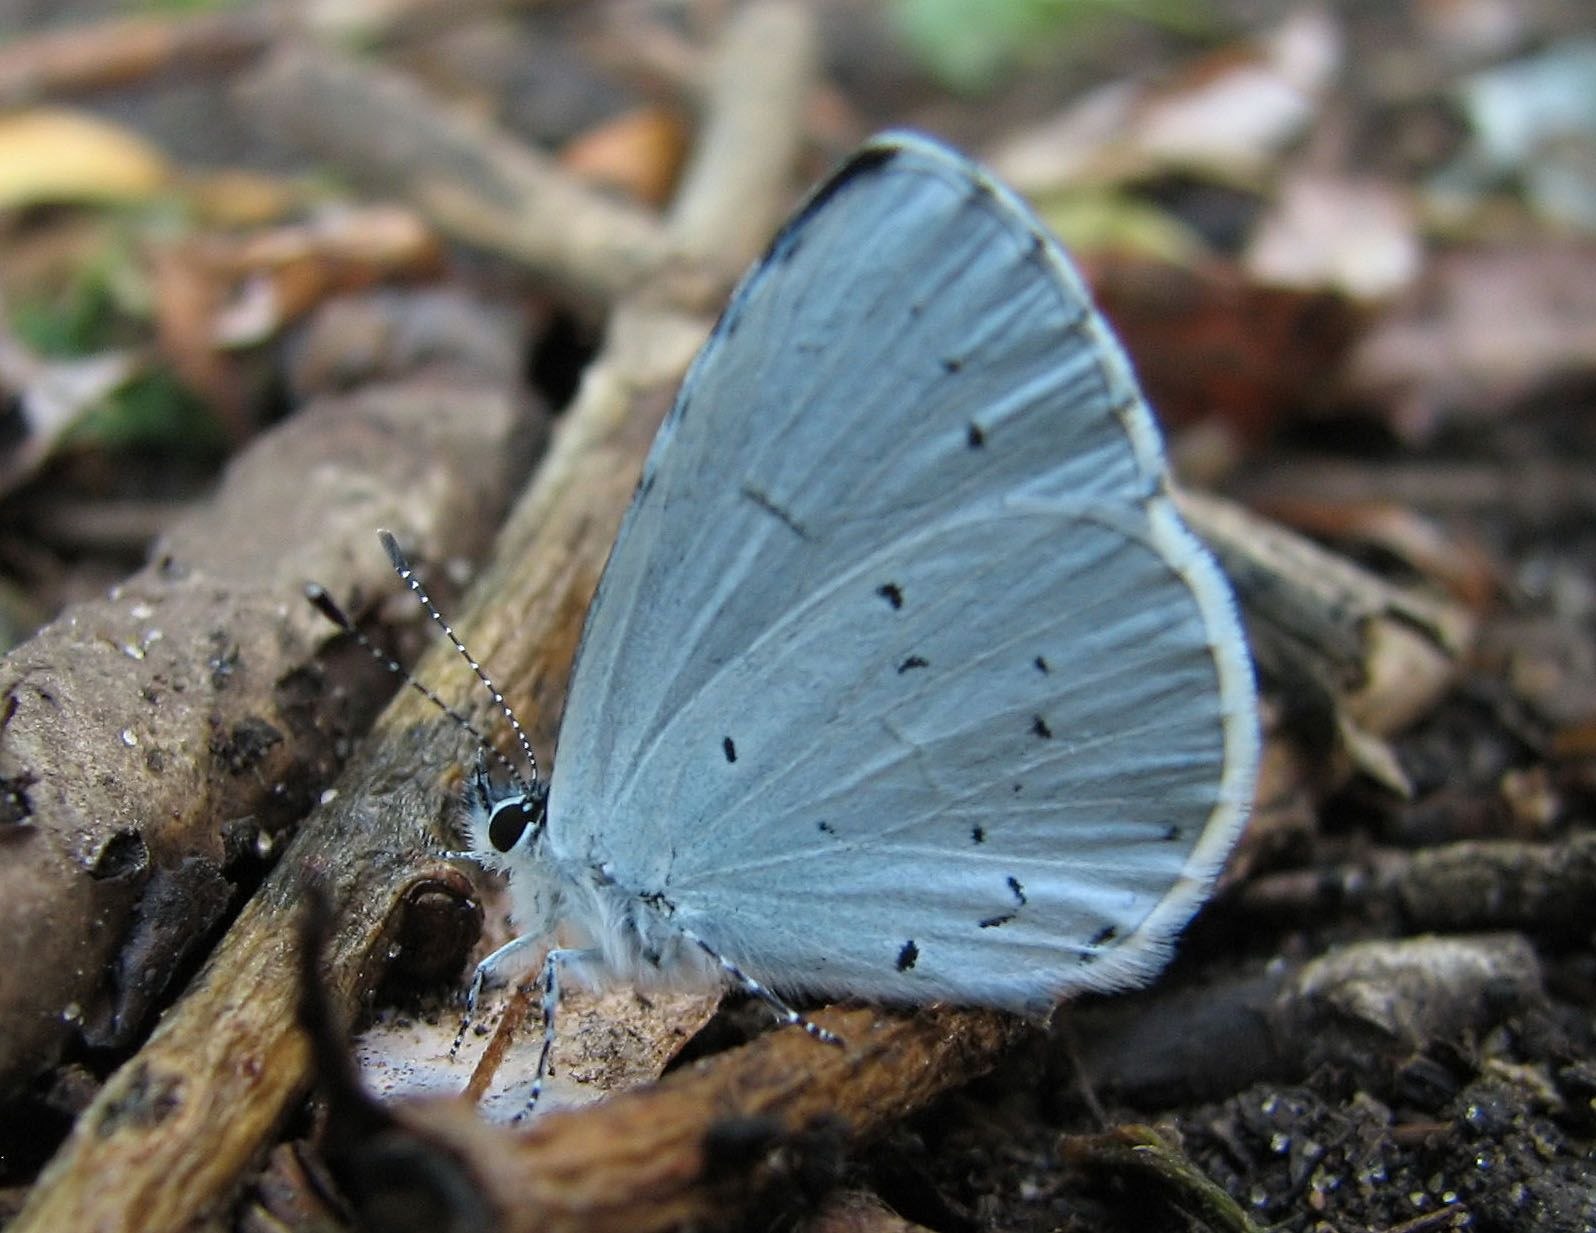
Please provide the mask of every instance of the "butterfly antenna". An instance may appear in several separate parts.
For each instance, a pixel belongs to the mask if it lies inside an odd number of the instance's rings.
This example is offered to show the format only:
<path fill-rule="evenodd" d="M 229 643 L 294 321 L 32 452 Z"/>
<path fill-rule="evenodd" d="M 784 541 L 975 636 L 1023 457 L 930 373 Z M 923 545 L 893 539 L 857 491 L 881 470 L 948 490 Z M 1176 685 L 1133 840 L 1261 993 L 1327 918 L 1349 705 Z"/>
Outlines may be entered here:
<path fill-rule="evenodd" d="M 434 691 L 414 678 L 405 667 L 375 644 L 337 605 L 323 587 L 315 583 L 307 583 L 304 589 L 305 596 L 323 616 L 349 636 L 378 662 L 430 702 L 470 735 L 477 743 L 503 765 L 521 787 L 528 787 L 514 763 L 490 744 L 468 718 L 446 702 Z"/>
<path fill-rule="evenodd" d="M 502 693 L 458 637 L 427 594 L 392 534 L 384 529 L 377 532 L 393 568 L 403 582 L 418 598 L 431 618 L 441 629 L 488 692 L 492 700 L 510 725 L 526 761 L 530 775 L 524 776 L 511 768 L 516 784 L 529 796 L 535 796 L 539 776 L 536 757 L 526 731 Z M 501 762 L 508 762 L 500 755 Z"/>
<path fill-rule="evenodd" d="M 510 759 L 488 743 L 486 738 L 467 717 L 444 701 L 437 693 L 413 677 L 405 667 L 375 644 L 365 633 L 358 628 L 319 584 L 307 583 L 304 589 L 305 596 L 326 619 L 347 634 L 379 663 L 424 697 L 472 737 L 481 749 L 485 750 L 501 763 L 524 791 L 532 788 L 523 778 L 519 769 Z"/>

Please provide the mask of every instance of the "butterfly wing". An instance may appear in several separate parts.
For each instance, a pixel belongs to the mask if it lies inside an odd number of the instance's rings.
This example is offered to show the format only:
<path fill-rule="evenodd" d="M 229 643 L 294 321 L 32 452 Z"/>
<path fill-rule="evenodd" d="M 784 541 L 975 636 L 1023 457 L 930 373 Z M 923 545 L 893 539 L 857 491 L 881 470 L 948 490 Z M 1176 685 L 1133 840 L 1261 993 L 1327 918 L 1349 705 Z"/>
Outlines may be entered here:
<path fill-rule="evenodd" d="M 811 198 L 739 287 L 661 428 L 589 614 L 564 720 L 549 801 L 549 843 L 562 860 L 598 865 L 754 975 L 787 989 L 1037 1007 L 1072 989 L 1117 987 L 1147 978 L 1200 901 L 1242 824 L 1255 777 L 1257 741 L 1252 674 L 1227 584 L 1171 507 L 1157 431 L 1122 354 L 1060 249 L 1019 200 L 962 157 L 920 137 L 892 133 L 869 144 Z"/>

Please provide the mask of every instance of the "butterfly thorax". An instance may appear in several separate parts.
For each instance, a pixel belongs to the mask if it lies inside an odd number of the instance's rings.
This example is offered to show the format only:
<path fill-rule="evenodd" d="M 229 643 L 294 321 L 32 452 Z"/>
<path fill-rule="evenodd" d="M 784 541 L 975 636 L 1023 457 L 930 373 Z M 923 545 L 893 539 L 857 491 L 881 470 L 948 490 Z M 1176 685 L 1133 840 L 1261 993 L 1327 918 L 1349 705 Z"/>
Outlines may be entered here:
<path fill-rule="evenodd" d="M 551 873 L 555 895 L 554 922 L 581 935 L 579 943 L 591 949 L 594 969 L 588 978 L 601 984 L 615 979 L 641 986 L 713 986 L 722 979 L 714 966 L 674 921 L 674 907 L 661 895 L 620 883 L 609 866 L 564 862 L 546 851 L 544 869 Z M 517 895 L 518 921 L 528 919 L 519 914 L 521 904 L 515 883 L 524 879 L 512 878 L 512 893 Z"/>
<path fill-rule="evenodd" d="M 719 978 L 713 965 L 673 920 L 675 907 L 663 893 L 625 883 L 610 863 L 585 854 L 559 852 L 549 834 L 546 791 L 529 791 L 522 785 L 496 785 L 481 767 L 472 775 L 466 798 L 471 857 L 484 867 L 505 873 L 511 897 L 511 916 L 523 936 L 561 936 L 560 943 L 589 951 L 573 968 L 589 983 L 628 982 L 643 985 L 714 984 Z"/>

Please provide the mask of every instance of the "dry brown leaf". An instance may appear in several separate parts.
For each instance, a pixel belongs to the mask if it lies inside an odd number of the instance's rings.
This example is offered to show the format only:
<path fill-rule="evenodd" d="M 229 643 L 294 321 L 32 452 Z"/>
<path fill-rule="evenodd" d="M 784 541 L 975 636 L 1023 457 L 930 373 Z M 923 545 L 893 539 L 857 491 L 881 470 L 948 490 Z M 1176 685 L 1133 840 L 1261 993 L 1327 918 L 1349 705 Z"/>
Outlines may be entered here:
<path fill-rule="evenodd" d="M 1207 420 L 1221 421 L 1244 441 L 1256 442 L 1269 436 L 1280 419 L 1322 399 L 1364 326 L 1365 312 L 1355 303 L 1332 290 L 1305 291 L 1259 285 L 1234 266 L 1215 260 L 1191 266 L 1104 255 L 1083 262 L 1099 303 L 1132 356 L 1146 392 L 1166 426 L 1178 427 Z"/>
<path fill-rule="evenodd" d="M 1373 404 L 1394 406 L 1393 425 L 1407 438 L 1428 436 L 1442 414 L 1497 414 L 1534 389 L 1574 373 L 1596 371 L 1596 244 L 1554 242 L 1541 245 L 1452 253 L 1437 260 L 1422 286 L 1399 311 L 1389 314 L 1360 342 L 1349 364 L 1350 391 Z"/>
<path fill-rule="evenodd" d="M 1172 169 L 1193 170 L 1225 180 L 1251 181 L 1288 145 L 1300 137 L 1318 112 L 1320 98 L 1340 65 L 1343 55 L 1341 29 L 1323 9 L 1300 9 L 1267 36 L 1196 61 L 1171 80 L 1152 86 L 1118 81 L 1086 96 L 1057 118 L 1004 143 L 990 154 L 990 163 L 1004 179 L 1025 194 L 1037 194 L 1070 185 L 1121 182 Z"/>
<path fill-rule="evenodd" d="M 560 156 L 561 166 L 591 184 L 620 191 L 636 200 L 652 206 L 661 206 L 670 199 L 687 152 L 688 132 L 677 115 L 661 107 L 644 107 L 627 113 L 585 133 L 565 146 Z"/>
<path fill-rule="evenodd" d="M 1406 289 L 1419 275 L 1424 257 L 1415 215 L 1406 198 L 1391 185 L 1370 180 L 1353 180 L 1305 172 L 1285 182 L 1274 205 L 1255 229 L 1243 261 L 1252 276 L 1262 283 L 1310 289 L 1335 289 L 1361 300 L 1384 298 Z"/>
<path fill-rule="evenodd" d="M 151 249 L 150 280 L 158 347 L 186 387 L 208 403 L 236 442 L 249 435 L 249 415 L 242 379 L 232 358 L 219 351 L 213 344 L 211 323 L 225 289 L 197 243 L 177 243 Z"/>
<path fill-rule="evenodd" d="M 237 168 L 228 168 L 185 176 L 184 189 L 186 201 L 200 218 L 209 223 L 232 227 L 258 227 L 278 222 L 303 205 L 308 191 L 300 185 L 273 176 Z"/>
<path fill-rule="evenodd" d="M 413 212 L 399 206 L 374 206 L 335 212 L 307 223 L 279 228 L 254 235 L 236 246 L 212 245 L 207 257 L 219 276 L 232 284 L 231 300 L 215 314 L 212 331 L 217 345 L 231 347 L 257 344 L 329 296 L 363 289 L 385 278 L 426 276 L 435 273 L 441 264 L 441 247 L 435 233 Z"/>

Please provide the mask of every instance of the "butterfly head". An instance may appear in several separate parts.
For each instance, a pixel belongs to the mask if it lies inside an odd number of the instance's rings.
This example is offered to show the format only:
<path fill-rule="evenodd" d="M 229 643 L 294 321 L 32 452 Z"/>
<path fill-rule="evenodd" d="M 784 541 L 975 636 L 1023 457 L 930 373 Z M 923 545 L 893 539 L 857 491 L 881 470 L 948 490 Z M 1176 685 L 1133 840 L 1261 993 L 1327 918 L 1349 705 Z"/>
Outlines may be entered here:
<path fill-rule="evenodd" d="M 385 530 L 378 533 L 394 569 L 467 663 L 510 726 L 525 758 L 525 773 L 490 743 L 471 720 L 418 680 L 368 638 L 342 610 L 323 587 L 313 583 L 305 587 L 306 598 L 326 617 L 477 741 L 478 759 L 466 791 L 471 855 L 487 868 L 505 870 L 516 856 L 530 854 L 541 839 L 546 821 L 547 788 L 538 778 L 537 761 L 525 729 L 505 699 L 432 602 L 394 536 Z M 509 784 L 497 785 L 487 771 L 487 758 L 495 758 L 509 774 Z"/>
<path fill-rule="evenodd" d="M 496 783 L 489 772 L 485 757 L 480 755 L 467 786 L 466 798 L 472 857 L 488 868 L 505 869 L 516 859 L 530 854 L 541 840 L 546 822 L 547 786 L 540 781 L 529 783 L 517 779 L 507 784 Z"/>

